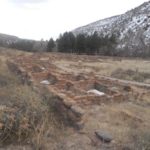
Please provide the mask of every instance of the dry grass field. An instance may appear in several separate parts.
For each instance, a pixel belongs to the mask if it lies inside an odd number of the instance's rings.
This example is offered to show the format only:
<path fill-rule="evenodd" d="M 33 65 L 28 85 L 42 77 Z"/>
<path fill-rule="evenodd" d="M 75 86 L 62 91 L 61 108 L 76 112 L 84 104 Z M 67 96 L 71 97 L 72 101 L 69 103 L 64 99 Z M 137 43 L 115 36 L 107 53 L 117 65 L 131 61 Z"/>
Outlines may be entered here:
<path fill-rule="evenodd" d="M 99 58 L 97 57 L 93 58 L 93 56 L 90 56 L 89 59 L 85 56 L 83 56 L 80 60 L 68 58 L 70 56 L 68 56 L 66 60 L 62 59 L 54 62 L 56 63 L 59 67 L 67 71 L 77 73 L 77 72 L 80 73 L 86 72 L 88 73 L 92 72 L 95 74 L 105 76 L 113 77 L 121 79 L 129 80 L 133 81 L 137 81 L 146 83 L 150 83 L 150 60 L 138 59 L 117 58 L 105 57 Z"/>
<path fill-rule="evenodd" d="M 129 92 L 120 90 L 125 96 L 125 98 L 111 101 L 97 103 L 91 102 L 90 105 L 82 102 L 80 102 L 80 107 L 84 110 L 84 114 L 82 118 L 84 125 L 80 130 L 75 128 L 63 118 L 59 116 L 63 109 L 61 107 L 56 110 L 54 106 L 55 100 L 57 97 L 47 90 L 48 88 L 58 90 L 51 85 L 47 86 L 39 84 L 39 78 L 34 78 L 34 84 L 28 84 L 22 80 L 21 76 L 12 71 L 7 65 L 10 60 L 16 61 L 18 59 L 22 60 L 17 65 L 22 67 L 32 75 L 37 77 L 37 68 L 35 73 L 31 67 L 35 64 L 42 65 L 47 69 L 53 69 L 57 77 L 64 75 L 64 77 L 69 74 L 67 77 L 69 81 L 75 76 L 80 74 L 84 78 L 88 77 L 85 83 L 88 83 L 92 75 L 96 76 L 104 76 L 140 82 L 150 84 L 150 60 L 119 58 L 113 58 L 93 56 L 77 56 L 67 54 L 53 53 L 34 54 L 17 51 L 8 50 L 1 48 L 0 51 L 0 140 L 1 145 L 0 150 L 49 150 L 126 150 L 150 150 L 150 89 L 141 87 L 131 86 L 131 91 Z M 106 131 L 113 136 L 112 143 L 105 143 L 96 137 L 95 132 L 100 130 L 101 131 Z M 122 88 L 122 86 L 118 86 L 114 84 L 111 88 Z M 63 89 L 58 89 L 62 92 L 70 94 L 70 91 L 63 91 Z"/>
<path fill-rule="evenodd" d="M 25 53 L 18 51 L 13 51 L 5 49 L 1 49 L 0 52 L 0 144 L 1 150 L 5 149 L 12 150 L 23 150 L 40 149 L 46 146 L 46 142 L 51 144 L 55 146 L 60 136 L 63 131 L 63 126 L 59 120 L 59 124 L 56 116 L 55 116 L 53 108 L 49 105 L 47 101 L 51 96 L 46 90 L 41 87 L 40 89 L 42 92 L 37 91 L 34 87 L 28 85 L 22 82 L 19 76 L 17 76 L 10 71 L 7 65 L 7 61 L 12 57 L 18 57 L 18 55 L 30 55 L 29 53 Z M 53 137 L 53 139 L 47 142 L 46 135 L 51 134 Z"/>

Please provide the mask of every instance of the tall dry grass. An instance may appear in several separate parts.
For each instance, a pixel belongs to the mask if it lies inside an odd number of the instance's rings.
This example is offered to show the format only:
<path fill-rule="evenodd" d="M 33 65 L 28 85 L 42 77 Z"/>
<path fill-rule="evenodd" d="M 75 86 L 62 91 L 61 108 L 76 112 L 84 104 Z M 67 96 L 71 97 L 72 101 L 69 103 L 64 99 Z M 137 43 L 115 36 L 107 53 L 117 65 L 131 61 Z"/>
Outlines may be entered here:
<path fill-rule="evenodd" d="M 6 64 L 6 60 L 0 58 L 0 145 L 6 145 L 14 143 L 17 144 L 26 144 L 30 145 L 35 149 L 44 149 L 47 141 L 47 136 L 51 136 L 55 139 L 57 139 L 63 127 L 61 120 L 57 119 L 58 118 L 53 107 L 52 102 L 53 97 L 44 87 L 40 87 L 40 89 L 35 88 L 31 86 L 22 83 L 18 77 L 11 72 L 9 70 Z"/>

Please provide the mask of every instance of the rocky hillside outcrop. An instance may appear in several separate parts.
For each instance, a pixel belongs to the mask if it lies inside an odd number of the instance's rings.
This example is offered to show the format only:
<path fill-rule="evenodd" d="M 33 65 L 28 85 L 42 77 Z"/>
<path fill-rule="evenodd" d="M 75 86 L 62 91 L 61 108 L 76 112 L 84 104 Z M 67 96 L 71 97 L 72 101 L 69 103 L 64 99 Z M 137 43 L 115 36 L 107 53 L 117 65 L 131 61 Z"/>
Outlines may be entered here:
<path fill-rule="evenodd" d="M 77 28 L 72 32 L 76 35 L 77 35 L 81 33 L 89 34 L 89 35 L 94 33 L 96 31 L 101 35 L 103 36 L 115 34 L 117 38 L 118 43 L 116 48 L 119 54 L 125 56 L 145 56 L 149 55 L 150 57 L 150 1 L 149 1 L 134 9 L 129 11 L 124 14 L 116 16 L 101 20 L 95 22 L 82 27 Z"/>

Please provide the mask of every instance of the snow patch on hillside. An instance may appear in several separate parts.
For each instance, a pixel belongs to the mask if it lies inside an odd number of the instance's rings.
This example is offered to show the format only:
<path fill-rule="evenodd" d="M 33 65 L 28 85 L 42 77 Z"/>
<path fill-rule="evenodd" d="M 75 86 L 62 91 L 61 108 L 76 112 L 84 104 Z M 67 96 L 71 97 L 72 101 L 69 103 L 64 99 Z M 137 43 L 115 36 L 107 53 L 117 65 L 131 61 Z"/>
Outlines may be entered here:
<path fill-rule="evenodd" d="M 150 44 L 150 1 L 149 1 L 136 8 L 121 15 L 116 16 L 101 20 L 98 21 L 82 27 L 78 28 L 73 31 L 74 34 L 77 35 L 81 33 L 92 35 L 95 31 L 97 31 L 99 35 L 106 36 L 106 35 L 111 36 L 109 35 L 115 34 L 117 35 L 118 43 L 121 44 L 116 47 L 123 48 L 127 47 L 129 48 L 144 47 Z"/>

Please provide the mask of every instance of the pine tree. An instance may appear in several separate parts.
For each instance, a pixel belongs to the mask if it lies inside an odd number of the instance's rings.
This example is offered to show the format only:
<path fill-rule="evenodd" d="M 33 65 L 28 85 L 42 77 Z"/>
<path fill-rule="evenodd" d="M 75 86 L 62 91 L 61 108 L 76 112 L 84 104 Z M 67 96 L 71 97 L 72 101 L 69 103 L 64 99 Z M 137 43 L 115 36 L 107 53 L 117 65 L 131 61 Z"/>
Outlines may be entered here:
<path fill-rule="evenodd" d="M 54 42 L 53 38 L 49 38 L 51 39 L 48 41 L 47 47 L 47 51 L 50 52 L 52 51 L 55 46 L 55 40 Z"/>
<path fill-rule="evenodd" d="M 57 39 L 58 49 L 60 52 L 66 52 L 70 53 L 74 52 L 75 46 L 75 37 L 72 32 L 65 32 L 64 34 L 59 36 L 59 39 Z"/>
<path fill-rule="evenodd" d="M 82 34 L 78 34 L 80 35 L 77 35 L 76 40 L 76 47 L 75 45 L 76 49 L 76 53 L 81 54 L 86 54 L 86 48 L 87 50 L 86 43 L 86 35 Z"/>

